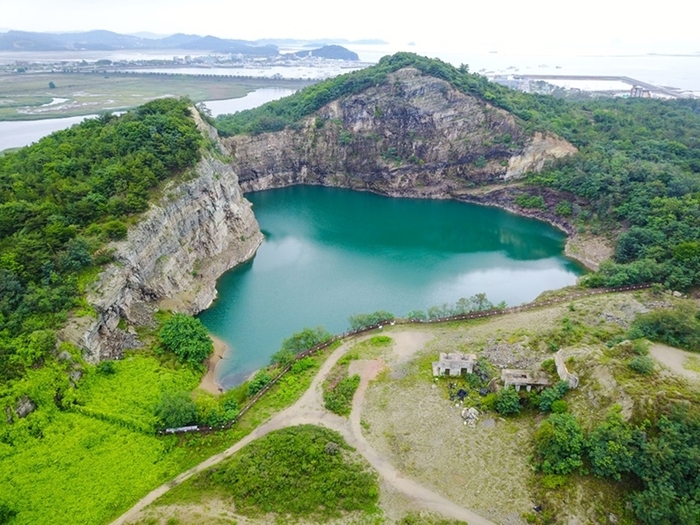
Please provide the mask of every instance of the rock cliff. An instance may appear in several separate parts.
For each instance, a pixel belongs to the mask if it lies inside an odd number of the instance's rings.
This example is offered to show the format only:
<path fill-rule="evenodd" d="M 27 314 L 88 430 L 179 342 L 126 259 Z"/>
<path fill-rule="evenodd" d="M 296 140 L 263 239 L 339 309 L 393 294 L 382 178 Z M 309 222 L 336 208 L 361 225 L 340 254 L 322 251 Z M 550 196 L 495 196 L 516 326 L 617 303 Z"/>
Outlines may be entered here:
<path fill-rule="evenodd" d="M 447 82 L 424 74 L 413 68 L 405 68 L 390 75 L 388 83 L 331 102 L 302 122 L 298 128 L 252 136 L 237 136 L 223 140 L 233 159 L 232 164 L 245 191 L 266 189 L 299 183 L 319 184 L 368 190 L 386 194 L 422 197 L 448 197 L 473 186 L 520 178 L 528 171 L 538 171 L 549 161 L 574 153 L 575 147 L 555 135 L 528 134 L 511 114 L 477 98 L 458 91 Z"/>
<path fill-rule="evenodd" d="M 227 270 L 253 256 L 263 238 L 249 203 L 242 195 L 236 175 L 229 165 L 208 155 L 200 161 L 187 180 L 171 183 L 163 190 L 161 199 L 147 211 L 137 225 L 130 229 L 126 240 L 113 244 L 116 262 L 105 270 L 88 292 L 88 302 L 95 309 L 96 317 L 84 317 L 71 320 L 63 335 L 83 348 L 87 361 L 97 362 L 101 359 L 117 357 L 126 349 L 141 345 L 134 327 L 153 325 L 153 314 L 159 307 L 194 314 L 209 306 L 216 294 L 215 284 L 218 277 Z"/>

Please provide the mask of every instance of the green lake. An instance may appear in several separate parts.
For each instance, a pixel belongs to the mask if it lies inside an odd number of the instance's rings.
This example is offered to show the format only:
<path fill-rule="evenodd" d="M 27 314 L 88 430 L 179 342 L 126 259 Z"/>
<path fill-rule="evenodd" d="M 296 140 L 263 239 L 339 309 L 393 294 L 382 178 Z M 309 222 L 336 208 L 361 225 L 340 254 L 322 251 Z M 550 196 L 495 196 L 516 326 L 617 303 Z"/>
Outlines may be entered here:
<path fill-rule="evenodd" d="M 422 310 L 484 292 L 494 304 L 504 301 L 510 306 L 532 301 L 540 292 L 573 284 L 585 269 L 563 255 L 565 235 L 547 223 L 514 215 L 497 208 L 447 201 L 388 198 L 369 193 L 313 186 L 296 186 L 247 194 L 266 239 L 253 260 L 223 275 L 218 283 L 218 300 L 199 317 L 209 330 L 229 344 L 230 352 L 217 368 L 218 380 L 226 389 L 239 383 L 256 369 L 268 364 L 271 355 L 278 350 L 283 339 L 306 326 L 323 326 L 334 334 L 348 330 L 348 316 L 385 309 L 400 317 L 413 310 Z"/>

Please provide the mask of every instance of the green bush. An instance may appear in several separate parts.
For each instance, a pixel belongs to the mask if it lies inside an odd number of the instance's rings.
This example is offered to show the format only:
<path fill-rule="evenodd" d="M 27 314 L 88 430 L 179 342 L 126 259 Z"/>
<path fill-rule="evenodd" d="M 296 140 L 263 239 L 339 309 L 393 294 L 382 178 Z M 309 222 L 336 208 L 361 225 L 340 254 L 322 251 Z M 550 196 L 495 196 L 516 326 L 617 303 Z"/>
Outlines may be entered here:
<path fill-rule="evenodd" d="M 621 412 L 618 406 L 606 417 L 605 421 L 596 426 L 587 439 L 587 449 L 592 471 L 595 475 L 609 477 L 617 481 L 621 481 L 621 476 L 631 471 L 634 463 L 634 448 L 632 447 L 634 438 L 633 429 L 622 419 Z"/>
<path fill-rule="evenodd" d="M 628 366 L 634 371 L 640 374 L 645 375 L 649 375 L 653 373 L 654 369 L 654 362 L 650 357 L 646 356 L 638 356 L 629 361 Z"/>
<path fill-rule="evenodd" d="M 575 417 L 567 412 L 560 414 L 553 414 L 541 423 L 535 434 L 536 466 L 545 474 L 567 475 L 583 467 L 584 435 Z"/>
<path fill-rule="evenodd" d="M 555 209 L 555 214 L 564 217 L 568 217 L 572 216 L 573 212 L 572 206 L 570 202 L 566 200 L 562 200 L 556 204 Z"/>
<path fill-rule="evenodd" d="M 691 301 L 681 303 L 670 309 L 660 309 L 636 316 L 630 331 L 630 338 L 635 339 L 643 337 L 655 341 L 663 342 L 673 346 L 693 351 L 700 351 L 700 324 L 699 313 L 696 307 Z"/>
<path fill-rule="evenodd" d="M 255 375 L 248 385 L 248 395 L 252 396 L 256 394 L 260 391 L 272 381 L 272 376 L 268 374 L 266 370 L 259 370 Z"/>
<path fill-rule="evenodd" d="M 556 414 L 568 412 L 568 405 L 566 401 L 560 399 L 555 401 L 551 404 L 551 412 Z"/>
<path fill-rule="evenodd" d="M 189 425 L 196 424 L 198 420 L 198 411 L 197 406 L 189 393 L 182 391 L 176 392 L 165 392 L 162 397 L 159 403 L 155 408 L 154 413 L 158 420 L 161 428 L 175 428 Z"/>
<path fill-rule="evenodd" d="M 549 358 L 542 362 L 542 369 L 548 373 L 549 374 L 553 376 L 557 374 L 557 370 L 556 365 L 554 359 Z"/>
<path fill-rule="evenodd" d="M 513 388 L 507 387 L 500 390 L 497 394 L 495 404 L 495 408 L 497 412 L 503 415 L 510 415 L 519 413 L 521 409 L 519 393 Z"/>
<path fill-rule="evenodd" d="M 545 201 L 543 197 L 538 195 L 533 196 L 525 194 L 520 194 L 515 197 L 515 201 L 518 206 L 522 208 L 531 209 L 539 209 L 546 210 L 546 205 Z"/>
<path fill-rule="evenodd" d="M 116 368 L 113 361 L 109 360 L 105 360 L 100 362 L 97 366 L 96 369 L 99 374 L 110 376 L 108 375 L 114 375 L 116 372 Z"/>
<path fill-rule="evenodd" d="M 324 397 L 325 408 L 341 416 L 346 416 L 350 414 L 352 407 L 352 402 L 354 394 L 360 383 L 360 376 L 356 374 L 351 376 L 343 378 L 333 387 L 328 388 L 324 390 L 323 399 Z"/>
<path fill-rule="evenodd" d="M 553 386 L 542 391 L 539 396 L 539 407 L 542 412 L 547 412 L 552 411 L 552 406 L 554 402 L 563 398 L 569 388 L 567 381 L 559 381 Z"/>
<path fill-rule="evenodd" d="M 13 518 L 17 515 L 17 512 L 10 506 L 4 503 L 0 503 L 0 525 L 3 525 L 11 522 Z"/>
<path fill-rule="evenodd" d="M 190 365 L 198 369 L 203 369 L 203 361 L 213 352 L 213 343 L 201 321 L 185 314 L 176 313 L 164 322 L 158 334 L 159 340 L 166 349 L 175 353 L 179 361 Z"/>

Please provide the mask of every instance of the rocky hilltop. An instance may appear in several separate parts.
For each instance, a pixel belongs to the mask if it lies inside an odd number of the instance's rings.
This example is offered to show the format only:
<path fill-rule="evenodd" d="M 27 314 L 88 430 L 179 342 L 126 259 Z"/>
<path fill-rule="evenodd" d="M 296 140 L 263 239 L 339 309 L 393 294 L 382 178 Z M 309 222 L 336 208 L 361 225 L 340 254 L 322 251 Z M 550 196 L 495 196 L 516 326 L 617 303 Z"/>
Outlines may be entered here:
<path fill-rule="evenodd" d="M 242 195 L 236 175 L 231 167 L 207 154 L 189 176 L 190 180 L 170 183 L 164 190 L 161 198 L 130 231 L 126 240 L 113 244 L 116 263 L 109 266 L 88 292 L 88 302 L 94 308 L 96 316 L 73 319 L 65 330 L 66 336 L 84 349 L 86 359 L 92 362 L 119 356 L 123 350 L 141 345 L 134 327 L 154 325 L 153 314 L 159 307 L 194 314 L 208 307 L 216 296 L 215 281 L 227 270 L 251 258 L 262 241 L 262 235 L 249 203 Z"/>
<path fill-rule="evenodd" d="M 223 140 L 232 157 L 232 167 L 239 177 L 243 191 L 267 189 L 300 183 L 318 184 L 368 190 L 391 195 L 423 197 L 451 197 L 463 190 L 478 185 L 516 179 L 531 171 L 539 171 L 546 162 L 574 153 L 575 147 L 555 135 L 526 132 L 513 115 L 480 99 L 457 90 L 448 82 L 422 73 L 409 66 L 390 74 L 387 82 L 354 95 L 344 96 L 324 106 L 292 129 L 252 136 L 240 135 Z"/>

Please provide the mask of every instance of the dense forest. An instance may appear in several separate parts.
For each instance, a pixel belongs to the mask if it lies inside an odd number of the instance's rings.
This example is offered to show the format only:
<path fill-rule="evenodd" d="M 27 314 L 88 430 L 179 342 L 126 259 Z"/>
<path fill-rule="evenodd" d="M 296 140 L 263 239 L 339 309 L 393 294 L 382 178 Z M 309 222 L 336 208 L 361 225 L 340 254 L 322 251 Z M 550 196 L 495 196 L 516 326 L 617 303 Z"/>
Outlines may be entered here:
<path fill-rule="evenodd" d="M 132 217 L 147 209 L 151 191 L 164 179 L 193 165 L 199 158 L 203 139 L 189 113 L 190 102 L 186 100 L 160 99 L 119 117 L 105 115 L 44 138 L 34 145 L 0 157 L 0 381 L 20 376 L 24 369 L 42 362 L 56 345 L 55 329 L 65 321 L 68 310 L 80 305 L 81 289 L 111 257 L 102 247 L 109 241 L 124 237 Z"/>
<path fill-rule="evenodd" d="M 611 235 L 616 242 L 615 260 L 602 266 L 601 271 L 585 280 L 589 286 L 614 286 L 647 282 L 660 282 L 671 288 L 685 291 L 700 284 L 700 102 L 692 99 L 668 101 L 644 99 L 593 99 L 581 102 L 514 91 L 490 82 L 484 77 L 470 73 L 467 66 L 455 67 L 443 62 L 407 53 L 400 53 L 382 59 L 377 66 L 328 80 L 305 89 L 293 95 L 252 110 L 218 117 L 215 124 L 223 135 L 254 134 L 296 127 L 302 119 L 338 97 L 354 94 L 387 81 L 388 74 L 404 67 L 415 67 L 424 73 L 446 80 L 462 92 L 479 97 L 516 115 L 524 128 L 530 131 L 550 131 L 562 136 L 579 148 L 579 153 L 528 179 L 534 205 L 544 205 L 544 201 L 536 196 L 539 187 L 547 187 L 573 193 L 589 205 L 582 207 L 562 199 L 553 211 L 569 220 L 580 229 Z"/>

